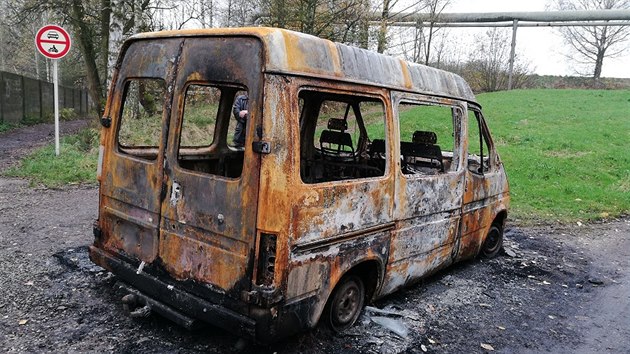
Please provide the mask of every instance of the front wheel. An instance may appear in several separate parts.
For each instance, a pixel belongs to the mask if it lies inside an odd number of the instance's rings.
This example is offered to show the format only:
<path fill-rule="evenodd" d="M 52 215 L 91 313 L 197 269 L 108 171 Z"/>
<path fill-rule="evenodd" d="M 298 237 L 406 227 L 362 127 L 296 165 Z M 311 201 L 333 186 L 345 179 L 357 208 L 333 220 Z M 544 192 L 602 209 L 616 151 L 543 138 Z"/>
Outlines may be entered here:
<path fill-rule="evenodd" d="M 336 287 L 326 307 L 325 316 L 329 326 L 336 332 L 340 332 L 352 326 L 358 318 L 363 307 L 365 299 L 365 287 L 361 278 L 355 275 L 348 275 L 343 277 Z"/>
<path fill-rule="evenodd" d="M 503 243 L 503 229 L 495 224 L 493 224 L 488 232 L 482 247 L 481 251 L 481 255 L 486 258 L 493 258 L 497 256 L 501 250 Z"/>

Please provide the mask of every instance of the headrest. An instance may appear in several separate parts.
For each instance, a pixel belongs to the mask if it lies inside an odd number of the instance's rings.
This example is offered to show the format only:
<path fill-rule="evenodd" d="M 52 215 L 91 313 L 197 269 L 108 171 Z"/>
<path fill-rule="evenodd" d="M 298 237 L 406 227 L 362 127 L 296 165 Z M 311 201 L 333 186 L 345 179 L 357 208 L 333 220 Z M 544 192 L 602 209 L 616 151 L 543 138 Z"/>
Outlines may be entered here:
<path fill-rule="evenodd" d="M 351 147 L 353 146 L 352 139 L 351 135 L 349 133 L 329 130 L 323 130 L 320 136 L 320 143 L 325 143 L 341 145 Z"/>
<path fill-rule="evenodd" d="M 435 144 L 437 141 L 437 136 L 435 132 L 427 131 L 415 131 L 412 139 L 413 143 L 431 144 Z"/>
<path fill-rule="evenodd" d="M 347 121 L 343 119 L 335 118 L 330 118 L 328 121 L 327 128 L 331 130 L 343 131 L 347 130 L 348 126 L 347 125 Z"/>

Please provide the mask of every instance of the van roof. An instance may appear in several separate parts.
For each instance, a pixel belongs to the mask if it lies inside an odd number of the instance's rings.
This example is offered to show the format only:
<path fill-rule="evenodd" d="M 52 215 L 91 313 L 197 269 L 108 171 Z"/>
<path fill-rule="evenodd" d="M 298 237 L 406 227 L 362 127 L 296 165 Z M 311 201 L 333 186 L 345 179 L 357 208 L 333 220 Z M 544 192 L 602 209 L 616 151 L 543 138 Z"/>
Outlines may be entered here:
<path fill-rule="evenodd" d="M 157 38 L 213 36 L 253 36 L 260 39 L 265 49 L 265 72 L 281 73 L 295 75 L 300 75 L 384 86 L 404 91 L 427 93 L 439 96 L 457 98 L 476 103 L 475 97 L 467 82 L 457 74 L 396 58 L 371 51 L 334 42 L 310 35 L 284 29 L 261 27 L 244 27 L 242 28 L 223 28 L 184 30 L 143 33 L 131 37 L 129 41 Z"/>

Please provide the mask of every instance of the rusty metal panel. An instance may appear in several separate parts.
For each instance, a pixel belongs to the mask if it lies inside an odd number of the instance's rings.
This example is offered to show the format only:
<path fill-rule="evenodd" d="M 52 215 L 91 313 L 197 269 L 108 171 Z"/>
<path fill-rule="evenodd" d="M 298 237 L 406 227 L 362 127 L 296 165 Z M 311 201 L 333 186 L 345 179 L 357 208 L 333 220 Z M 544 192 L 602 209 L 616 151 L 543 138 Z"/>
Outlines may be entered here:
<path fill-rule="evenodd" d="M 427 93 L 445 97 L 453 97 L 475 102 L 475 97 L 467 83 L 459 75 L 419 64 L 408 63 L 402 60 L 374 52 L 333 42 L 310 35 L 278 28 L 251 27 L 253 28 L 211 29 L 154 32 L 136 35 L 131 39 L 218 35 L 225 36 L 252 36 L 260 38 L 264 44 L 266 62 L 264 71 L 297 75 L 303 75 L 370 84 L 377 86 Z"/>
<path fill-rule="evenodd" d="M 172 191 L 176 189 L 178 195 L 174 198 L 167 196 L 163 204 L 160 243 L 160 257 L 165 268 L 173 277 L 182 280 L 192 280 L 213 286 L 239 299 L 240 292 L 249 290 L 252 279 L 256 233 L 256 218 L 259 177 L 259 156 L 251 149 L 253 138 L 258 139 L 256 134 L 248 133 L 244 152 L 232 151 L 227 145 L 228 138 L 227 123 L 232 118 L 231 110 L 234 97 L 221 100 L 217 121 L 218 136 L 206 152 L 202 148 L 190 154 L 199 162 L 214 156 L 220 157 L 242 153 L 244 159 L 241 176 L 233 177 L 201 172 L 185 168 L 182 164 L 183 152 L 179 150 L 187 84 L 215 84 L 247 88 L 250 100 L 247 132 L 254 132 L 261 116 L 263 51 L 261 43 L 255 38 L 220 38 L 187 38 L 184 43 L 173 93 L 174 106 L 166 155 L 167 164 L 165 186 L 169 196 L 174 196 Z"/>
<path fill-rule="evenodd" d="M 138 42 L 129 46 L 122 56 L 122 66 L 113 85 L 113 94 L 109 98 L 107 115 L 112 118 L 112 127 L 104 130 L 101 142 L 105 147 L 102 159 L 99 218 L 102 232 L 102 248 L 115 252 L 123 252 L 136 257 L 139 261 L 152 262 L 157 256 L 157 250 L 160 201 L 160 194 L 162 182 L 163 154 L 157 152 L 155 160 L 148 160 L 138 156 L 129 155 L 118 148 L 117 132 L 120 126 L 125 87 L 129 78 L 143 77 L 160 79 L 167 83 L 171 81 L 181 41 L 180 39 L 169 39 L 156 42 Z M 170 109 L 170 99 L 163 97 L 162 127 L 166 126 Z M 166 59 L 161 61 L 154 61 L 157 56 Z"/>
<path fill-rule="evenodd" d="M 479 111 L 481 128 L 483 132 L 483 137 L 490 150 L 488 152 L 489 170 L 482 173 L 475 173 L 466 168 L 466 185 L 463 200 L 461 240 L 457 260 L 474 257 L 479 251 L 492 224 L 499 213 L 506 212 L 509 207 L 509 187 L 506 175 L 491 137 L 488 128 Z M 465 141 L 470 145 L 476 142 Z M 469 114 L 467 119 L 474 119 Z M 465 135 L 466 141 L 469 135 Z"/>
<path fill-rule="evenodd" d="M 323 310 L 329 295 L 340 279 L 355 266 L 361 263 L 370 262 L 375 266 L 373 274 L 366 275 L 373 281 L 374 291 L 381 285 L 389 248 L 390 234 L 393 224 L 387 224 L 378 229 L 341 235 L 335 241 L 324 239 L 308 245 L 304 244 L 293 249 L 290 262 L 287 266 L 288 278 L 286 293 L 287 303 L 292 303 L 310 297 L 314 298 L 312 307 L 306 320 L 310 323 L 309 327 L 316 325 Z"/>
<path fill-rule="evenodd" d="M 453 262 L 453 252 L 458 238 L 465 174 L 462 156 L 465 147 L 459 142 L 465 131 L 461 122 L 463 103 L 452 100 L 400 93 L 393 93 L 396 108 L 401 101 L 423 104 L 429 103 L 455 107 L 453 121 L 453 132 L 455 141 L 452 162 L 453 170 L 431 175 L 410 175 L 398 173 L 396 184 L 396 207 L 394 217 L 398 225 L 392 235 L 386 278 L 380 295 L 384 295 L 393 291 Z M 395 146 L 396 155 L 400 156 L 401 152 L 398 146 Z"/>

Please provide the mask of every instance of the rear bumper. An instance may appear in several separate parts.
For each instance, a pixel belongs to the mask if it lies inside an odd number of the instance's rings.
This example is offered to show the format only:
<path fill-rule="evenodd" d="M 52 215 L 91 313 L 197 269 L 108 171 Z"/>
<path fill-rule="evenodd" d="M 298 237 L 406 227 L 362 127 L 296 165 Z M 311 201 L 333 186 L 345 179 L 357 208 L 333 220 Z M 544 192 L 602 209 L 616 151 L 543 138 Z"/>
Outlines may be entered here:
<path fill-rule="evenodd" d="M 179 324 L 186 326 L 180 319 L 185 318 L 194 318 L 221 328 L 241 336 L 253 338 L 261 337 L 256 335 L 257 321 L 220 305 L 208 301 L 179 288 L 145 272 L 137 273 L 134 266 L 94 246 L 89 246 L 90 258 L 93 262 L 105 268 L 113 273 L 125 283 L 132 286 L 135 294 L 144 298 L 157 312 Z M 261 319 L 267 316 L 264 310 Z"/>

